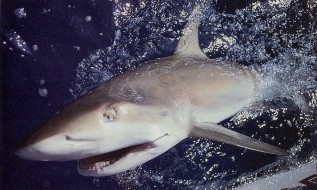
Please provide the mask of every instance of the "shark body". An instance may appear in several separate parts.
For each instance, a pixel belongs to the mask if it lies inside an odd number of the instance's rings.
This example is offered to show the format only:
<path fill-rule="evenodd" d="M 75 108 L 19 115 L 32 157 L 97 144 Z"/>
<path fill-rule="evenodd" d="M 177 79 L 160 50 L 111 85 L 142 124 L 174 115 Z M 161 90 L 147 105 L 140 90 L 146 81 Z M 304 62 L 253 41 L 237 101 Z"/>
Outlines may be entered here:
<path fill-rule="evenodd" d="M 190 32 L 184 35 L 180 40 L 174 55 L 150 61 L 137 69 L 125 73 L 105 82 L 87 94 L 68 105 L 60 112 L 20 143 L 17 148 L 16 154 L 25 159 L 45 161 L 55 161 L 78 160 L 78 170 L 80 174 L 87 176 L 102 176 L 111 175 L 131 169 L 160 155 L 187 137 L 196 137 L 205 138 L 271 154 L 284 155 L 288 153 L 284 150 L 238 133 L 216 124 L 238 112 L 252 103 L 255 89 L 254 77 L 248 68 L 234 65 L 220 61 L 208 59 L 198 46 L 198 31 L 199 21 L 188 23 L 187 28 Z"/>

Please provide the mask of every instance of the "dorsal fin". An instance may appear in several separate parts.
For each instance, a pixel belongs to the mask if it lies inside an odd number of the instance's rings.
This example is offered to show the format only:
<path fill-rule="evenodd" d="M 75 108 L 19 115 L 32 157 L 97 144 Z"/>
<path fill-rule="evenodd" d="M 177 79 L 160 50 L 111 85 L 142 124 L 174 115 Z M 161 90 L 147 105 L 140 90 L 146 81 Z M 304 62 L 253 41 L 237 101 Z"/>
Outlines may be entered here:
<path fill-rule="evenodd" d="M 201 16 L 200 6 L 196 6 L 192 12 L 188 19 L 188 21 L 183 31 L 183 35 L 179 41 L 175 52 L 175 55 L 179 55 L 184 57 L 188 57 L 199 60 L 205 60 L 209 58 L 202 52 L 202 51 L 199 45 L 198 33 L 198 29 L 200 24 Z"/>

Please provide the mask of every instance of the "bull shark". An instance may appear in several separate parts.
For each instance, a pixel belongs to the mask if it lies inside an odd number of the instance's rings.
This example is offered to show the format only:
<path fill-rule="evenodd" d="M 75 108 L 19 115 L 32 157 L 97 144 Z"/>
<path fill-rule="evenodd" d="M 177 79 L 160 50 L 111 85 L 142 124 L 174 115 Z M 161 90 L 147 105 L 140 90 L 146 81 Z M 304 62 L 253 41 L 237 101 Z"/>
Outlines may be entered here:
<path fill-rule="evenodd" d="M 17 145 L 16 155 L 25 159 L 43 161 L 59 161 L 78 160 L 78 172 L 85 176 L 107 176 L 126 171 L 144 163 L 164 153 L 184 139 L 189 137 L 204 138 L 266 153 L 278 155 L 286 155 L 287 151 L 231 130 L 219 125 L 218 123 L 232 116 L 254 102 L 255 86 L 255 75 L 246 67 L 235 65 L 218 60 L 209 59 L 202 51 L 199 46 L 198 29 L 200 22 L 194 19 L 189 19 L 184 34 L 179 41 L 174 55 L 168 57 L 156 59 L 105 82 L 88 93 L 68 105 Z"/>

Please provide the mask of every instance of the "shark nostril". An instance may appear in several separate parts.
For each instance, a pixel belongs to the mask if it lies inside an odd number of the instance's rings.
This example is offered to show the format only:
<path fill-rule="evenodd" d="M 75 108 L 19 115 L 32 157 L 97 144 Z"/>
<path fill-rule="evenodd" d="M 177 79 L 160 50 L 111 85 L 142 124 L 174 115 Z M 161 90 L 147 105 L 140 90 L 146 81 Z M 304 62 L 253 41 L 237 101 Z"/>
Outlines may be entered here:
<path fill-rule="evenodd" d="M 71 140 L 71 137 L 67 135 L 65 135 L 65 139 L 68 141 Z"/>
<path fill-rule="evenodd" d="M 94 141 L 97 140 L 93 137 L 89 137 L 91 138 L 87 137 L 74 137 L 67 135 L 65 135 L 66 142 L 67 141 L 76 141 L 81 142 Z"/>

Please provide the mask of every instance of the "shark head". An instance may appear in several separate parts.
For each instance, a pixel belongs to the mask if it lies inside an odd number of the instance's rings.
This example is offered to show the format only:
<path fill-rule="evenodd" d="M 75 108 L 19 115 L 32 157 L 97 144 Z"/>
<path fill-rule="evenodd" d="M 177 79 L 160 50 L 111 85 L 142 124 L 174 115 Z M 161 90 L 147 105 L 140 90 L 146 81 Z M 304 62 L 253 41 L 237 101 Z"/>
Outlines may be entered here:
<path fill-rule="evenodd" d="M 44 125 L 35 131 L 18 145 L 16 153 L 19 157 L 30 160 L 49 161 L 57 161 L 78 160 L 78 170 L 80 174 L 88 176 L 102 176 L 115 174 L 133 168 L 146 162 L 158 156 L 172 147 L 186 137 L 187 134 L 178 132 L 177 134 L 172 131 L 178 125 L 171 115 L 171 110 L 162 107 L 141 105 L 125 102 L 102 102 L 82 101 L 79 99 L 65 108 L 62 112 L 58 113 Z"/>

